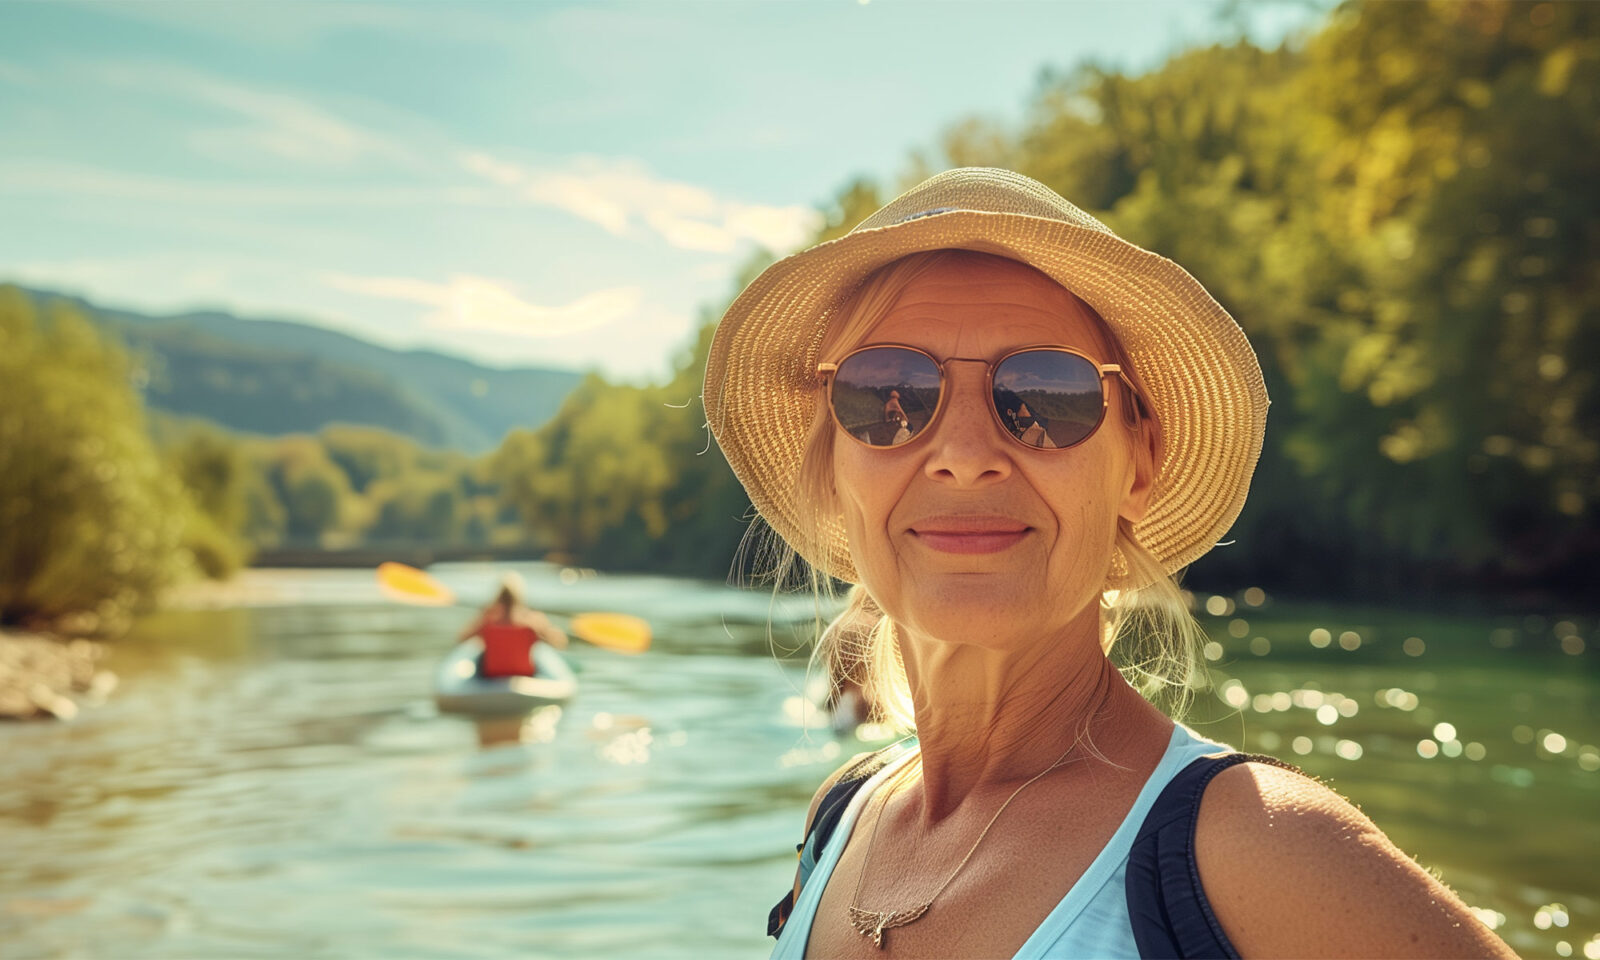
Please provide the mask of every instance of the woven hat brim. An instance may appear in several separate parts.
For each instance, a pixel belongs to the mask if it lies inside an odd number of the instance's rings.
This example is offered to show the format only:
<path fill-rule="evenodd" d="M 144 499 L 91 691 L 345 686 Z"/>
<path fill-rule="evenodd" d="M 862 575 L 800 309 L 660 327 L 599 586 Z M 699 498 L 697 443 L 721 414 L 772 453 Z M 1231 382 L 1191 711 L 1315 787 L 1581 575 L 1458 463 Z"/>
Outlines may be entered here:
<path fill-rule="evenodd" d="M 841 517 L 822 520 L 823 529 L 806 535 L 800 528 L 799 470 L 805 437 L 823 395 L 815 371 L 821 342 L 832 316 L 868 273 L 907 254 L 940 249 L 963 249 L 998 255 L 1030 264 L 1094 307 L 1122 341 L 1163 425 L 1166 448 L 1146 516 L 1133 527 L 1138 541 L 1172 573 L 1206 553 L 1228 529 L 1241 511 L 1263 441 L 1269 401 L 1256 356 L 1239 326 L 1193 277 L 1174 262 L 1103 231 L 1030 215 L 956 210 L 850 234 L 792 255 L 768 268 L 735 299 L 716 329 L 707 364 L 704 401 L 711 430 L 762 518 L 812 565 L 841 580 L 858 583 Z"/>

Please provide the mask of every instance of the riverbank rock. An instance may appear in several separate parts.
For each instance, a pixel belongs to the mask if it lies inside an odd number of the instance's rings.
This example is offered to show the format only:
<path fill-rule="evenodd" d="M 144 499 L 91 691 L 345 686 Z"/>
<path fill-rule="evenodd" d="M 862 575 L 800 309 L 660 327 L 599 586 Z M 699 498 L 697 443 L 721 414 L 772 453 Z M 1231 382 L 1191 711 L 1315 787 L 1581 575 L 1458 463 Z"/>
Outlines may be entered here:
<path fill-rule="evenodd" d="M 0 720 L 70 719 L 78 713 L 80 701 L 96 702 L 104 699 L 116 685 L 115 675 L 99 666 L 106 653 L 105 645 L 83 639 L 63 641 L 32 634 L 0 632 Z"/>

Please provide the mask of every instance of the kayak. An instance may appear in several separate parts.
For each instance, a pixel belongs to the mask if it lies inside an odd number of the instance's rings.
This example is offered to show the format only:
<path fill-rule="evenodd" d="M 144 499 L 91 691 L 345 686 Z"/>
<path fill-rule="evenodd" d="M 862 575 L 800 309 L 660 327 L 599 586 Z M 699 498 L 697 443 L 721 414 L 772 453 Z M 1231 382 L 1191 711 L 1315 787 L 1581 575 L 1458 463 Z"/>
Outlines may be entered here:
<path fill-rule="evenodd" d="M 477 659 L 483 648 L 478 640 L 468 640 L 456 646 L 441 662 L 435 678 L 435 700 L 440 711 L 474 714 L 509 714 L 529 712 L 542 706 L 565 703 L 575 695 L 577 688 L 576 676 L 563 657 L 552 647 L 544 643 L 536 643 L 531 650 L 537 676 L 482 677 L 477 674 Z"/>

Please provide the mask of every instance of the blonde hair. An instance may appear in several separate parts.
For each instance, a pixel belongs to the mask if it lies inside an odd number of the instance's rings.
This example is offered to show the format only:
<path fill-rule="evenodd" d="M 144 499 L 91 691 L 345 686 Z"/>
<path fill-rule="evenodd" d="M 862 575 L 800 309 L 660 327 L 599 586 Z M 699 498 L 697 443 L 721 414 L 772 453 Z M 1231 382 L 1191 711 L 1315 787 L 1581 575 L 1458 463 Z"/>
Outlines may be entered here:
<path fill-rule="evenodd" d="M 1102 648 L 1134 688 L 1179 720 L 1191 705 L 1191 689 L 1203 683 L 1204 669 L 1200 652 L 1206 638 L 1175 578 L 1137 541 L 1130 521 L 1119 517 L 1106 585 L 1101 594 Z M 811 669 L 822 669 L 834 694 L 846 677 L 862 685 L 880 720 L 905 730 L 915 729 L 910 690 L 892 622 L 863 586 L 850 588 L 843 612 L 821 628 L 812 652 Z M 836 600 L 833 579 L 806 564 L 801 555 L 827 556 L 822 534 L 833 522 L 824 512 L 833 501 L 831 462 L 835 432 L 826 404 L 819 402 L 804 442 L 799 477 L 802 526 L 817 542 L 788 544 L 773 535 L 768 570 L 779 591 L 787 585 L 808 584 L 821 609 L 825 600 Z M 912 281 L 930 269 L 960 258 L 993 256 L 966 250 L 939 250 L 913 254 L 892 262 L 869 274 L 835 313 L 821 341 L 820 357 L 835 358 L 862 344 Z M 1131 395 L 1124 389 L 1124 426 L 1141 469 L 1154 473 L 1162 458 L 1162 427 L 1129 355 L 1111 329 L 1093 308 L 1083 304 L 1100 336 L 1103 362 L 1119 363 L 1133 385 Z"/>
<path fill-rule="evenodd" d="M 503 577 L 498 591 L 491 605 L 498 605 L 504 608 L 508 616 L 513 614 L 525 606 L 524 596 L 525 592 L 525 582 L 521 575 L 514 571 L 509 571 Z"/>

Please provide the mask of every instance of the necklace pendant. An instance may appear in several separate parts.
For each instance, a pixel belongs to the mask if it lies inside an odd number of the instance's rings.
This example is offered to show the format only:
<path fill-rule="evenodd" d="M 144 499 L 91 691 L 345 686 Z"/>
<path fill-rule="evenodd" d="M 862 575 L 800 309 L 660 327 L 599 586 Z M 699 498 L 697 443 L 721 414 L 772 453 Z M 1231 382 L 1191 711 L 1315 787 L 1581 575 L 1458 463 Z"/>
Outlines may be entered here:
<path fill-rule="evenodd" d="M 884 930 L 895 925 L 895 911 L 878 912 L 855 910 L 851 911 L 856 930 L 864 936 L 869 937 L 878 949 L 883 949 Z"/>
<path fill-rule="evenodd" d="M 880 950 L 884 948 L 884 935 L 887 930 L 906 925 L 920 918 L 932 903 L 927 903 L 906 911 L 869 911 L 854 907 L 849 908 L 849 916 L 853 926 L 860 934 L 873 940 L 874 945 Z"/>

